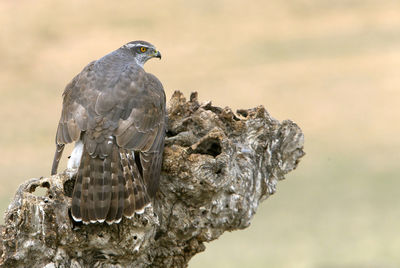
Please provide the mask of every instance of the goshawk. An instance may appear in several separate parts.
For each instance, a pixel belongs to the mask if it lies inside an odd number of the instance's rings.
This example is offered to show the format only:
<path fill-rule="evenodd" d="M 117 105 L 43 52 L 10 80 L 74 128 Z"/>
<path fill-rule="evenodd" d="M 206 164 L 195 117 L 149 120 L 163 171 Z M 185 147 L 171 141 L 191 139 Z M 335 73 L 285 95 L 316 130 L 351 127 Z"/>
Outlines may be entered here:
<path fill-rule="evenodd" d="M 157 78 L 143 69 L 143 65 L 153 57 L 161 59 L 161 55 L 152 44 L 144 41 L 133 41 L 97 60 L 90 63 L 67 85 L 63 94 L 63 108 L 56 135 L 56 151 L 51 172 L 55 175 L 65 144 L 75 142 L 75 146 L 68 162 L 68 170 L 75 171 L 76 179 L 72 196 L 71 214 L 74 220 L 85 224 L 98 222 L 117 223 L 125 216 L 129 218 L 136 213 L 142 213 L 158 189 L 166 127 L 166 102 L 163 87 Z"/>

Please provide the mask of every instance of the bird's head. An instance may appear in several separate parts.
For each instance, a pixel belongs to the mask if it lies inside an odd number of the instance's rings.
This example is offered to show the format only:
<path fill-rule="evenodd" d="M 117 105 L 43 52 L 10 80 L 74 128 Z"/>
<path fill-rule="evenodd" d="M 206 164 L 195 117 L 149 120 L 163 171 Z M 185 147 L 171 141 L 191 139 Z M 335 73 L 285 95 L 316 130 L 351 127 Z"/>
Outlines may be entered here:
<path fill-rule="evenodd" d="M 149 59 L 153 58 L 157 58 L 161 59 L 161 55 L 159 51 L 155 48 L 155 46 L 145 41 L 132 41 L 123 46 L 122 48 L 127 49 L 131 52 L 139 66 L 143 66 Z"/>

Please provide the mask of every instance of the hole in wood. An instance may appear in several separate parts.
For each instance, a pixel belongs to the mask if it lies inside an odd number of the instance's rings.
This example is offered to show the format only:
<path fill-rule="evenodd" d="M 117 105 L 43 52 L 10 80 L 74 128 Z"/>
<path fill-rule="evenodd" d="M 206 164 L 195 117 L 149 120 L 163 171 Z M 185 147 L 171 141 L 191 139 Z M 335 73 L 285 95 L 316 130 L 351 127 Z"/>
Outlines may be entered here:
<path fill-rule="evenodd" d="M 214 157 L 218 156 L 221 153 L 222 149 L 220 142 L 221 141 L 217 138 L 212 138 L 211 137 L 204 139 L 196 148 L 193 153 L 205 154 L 210 155 Z"/>

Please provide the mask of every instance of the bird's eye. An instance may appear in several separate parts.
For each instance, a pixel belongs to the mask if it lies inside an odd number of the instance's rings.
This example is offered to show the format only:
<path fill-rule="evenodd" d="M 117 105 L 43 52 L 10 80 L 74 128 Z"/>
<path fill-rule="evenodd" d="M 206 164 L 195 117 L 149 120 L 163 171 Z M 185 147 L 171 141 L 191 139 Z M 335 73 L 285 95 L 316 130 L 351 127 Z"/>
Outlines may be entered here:
<path fill-rule="evenodd" d="M 140 47 L 140 52 L 144 53 L 145 52 L 147 51 L 147 48 L 145 47 Z"/>

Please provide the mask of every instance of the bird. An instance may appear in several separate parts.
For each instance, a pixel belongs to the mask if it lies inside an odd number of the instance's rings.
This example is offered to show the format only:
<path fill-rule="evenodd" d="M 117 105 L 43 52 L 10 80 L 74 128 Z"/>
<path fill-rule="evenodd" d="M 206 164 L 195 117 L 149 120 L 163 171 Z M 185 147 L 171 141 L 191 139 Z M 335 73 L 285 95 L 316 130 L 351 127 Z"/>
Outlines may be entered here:
<path fill-rule="evenodd" d="M 66 87 L 63 93 L 63 104 L 56 134 L 56 149 L 51 172 L 52 176 L 56 174 L 65 145 L 74 142 L 75 144 L 67 165 L 67 170 L 75 180 L 72 194 L 71 215 L 75 222 L 92 223 L 119 223 L 123 217 L 132 218 L 135 214 L 142 214 L 158 191 L 167 121 L 166 108 L 166 98 L 163 86 L 156 76 L 145 71 L 143 66 L 151 58 L 161 58 L 161 53 L 149 42 L 139 40 L 130 42 L 97 60 L 90 62 Z"/>

